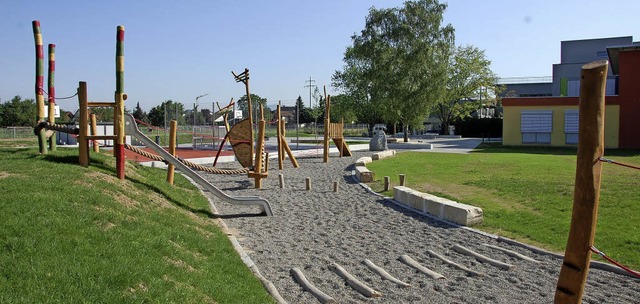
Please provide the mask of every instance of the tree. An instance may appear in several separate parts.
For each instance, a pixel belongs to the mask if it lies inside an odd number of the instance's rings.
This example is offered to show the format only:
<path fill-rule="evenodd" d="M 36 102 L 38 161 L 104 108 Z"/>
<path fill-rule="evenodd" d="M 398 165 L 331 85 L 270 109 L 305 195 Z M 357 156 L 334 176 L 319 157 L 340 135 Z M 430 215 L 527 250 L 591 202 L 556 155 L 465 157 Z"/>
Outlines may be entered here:
<path fill-rule="evenodd" d="M 355 121 L 357 118 L 352 108 L 353 103 L 352 97 L 344 94 L 339 94 L 337 95 L 331 96 L 330 119 L 334 122 L 338 122 L 342 119 L 348 123 Z"/>
<path fill-rule="evenodd" d="M 143 111 L 139 104 L 139 102 L 137 102 L 136 106 L 133 113 L 131 114 L 133 115 L 135 119 L 148 123 L 148 117 L 147 113 Z"/>
<path fill-rule="evenodd" d="M 345 65 L 343 71 L 338 73 L 334 79 L 338 80 L 339 87 L 347 89 L 347 94 L 353 94 L 352 89 L 359 95 L 359 99 L 367 98 L 370 106 L 364 109 L 370 111 L 378 108 L 378 114 L 387 120 L 396 120 L 403 124 L 406 142 L 409 126 L 422 126 L 423 121 L 435 104 L 441 100 L 445 88 L 448 59 L 453 48 L 454 30 L 451 25 L 442 26 L 443 14 L 447 6 L 435 0 L 406 1 L 403 6 L 398 8 L 381 9 L 371 8 L 366 19 L 365 28 L 360 34 L 352 37 L 353 45 L 347 48 L 344 59 Z"/>
<path fill-rule="evenodd" d="M 184 107 L 182 103 L 172 101 L 171 99 L 166 101 L 162 102 L 162 104 L 154 107 L 149 111 L 148 115 L 149 123 L 155 126 L 164 127 L 168 126 L 170 121 L 175 119 L 180 124 L 185 125 Z"/>
<path fill-rule="evenodd" d="M 441 122 L 444 134 L 449 134 L 449 126 L 453 124 L 456 120 L 462 119 L 468 116 L 474 111 L 482 107 L 482 100 L 487 101 L 495 95 L 497 78 L 490 68 L 491 63 L 485 56 L 484 51 L 472 46 L 458 46 L 449 60 L 447 88 L 442 101 L 436 106 L 436 113 Z"/>
<path fill-rule="evenodd" d="M 314 121 L 304 104 L 303 100 L 300 95 L 296 100 L 297 111 L 299 112 L 299 122 L 302 123 L 308 123 Z"/>
<path fill-rule="evenodd" d="M 251 93 L 251 97 L 252 105 L 253 109 L 252 109 L 254 117 L 253 116 L 254 123 L 257 122 L 259 113 L 260 105 L 262 105 L 265 112 L 265 117 L 267 109 L 266 110 L 267 99 Z M 244 118 L 248 118 L 249 113 L 248 108 L 248 102 L 247 95 L 243 95 L 237 102 L 238 109 L 242 110 L 243 116 Z"/>
<path fill-rule="evenodd" d="M 0 126 L 34 126 L 34 118 L 36 114 L 37 108 L 35 101 L 32 99 L 27 99 L 23 100 L 21 97 L 16 95 L 9 101 L 4 103 L 0 103 Z"/>

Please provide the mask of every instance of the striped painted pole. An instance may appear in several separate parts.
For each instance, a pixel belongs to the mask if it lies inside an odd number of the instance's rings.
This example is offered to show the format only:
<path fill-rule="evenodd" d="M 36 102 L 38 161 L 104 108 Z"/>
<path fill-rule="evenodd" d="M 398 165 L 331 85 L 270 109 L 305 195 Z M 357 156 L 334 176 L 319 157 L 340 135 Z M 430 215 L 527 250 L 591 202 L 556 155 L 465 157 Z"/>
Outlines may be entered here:
<path fill-rule="evenodd" d="M 35 19 L 32 23 L 36 54 L 36 68 L 35 91 L 37 110 L 35 122 L 37 124 L 44 120 L 45 115 L 44 106 L 43 86 L 44 80 L 43 72 L 44 58 L 43 41 L 40 29 L 40 22 Z M 36 136 L 38 136 L 39 152 L 42 154 L 47 154 L 46 137 L 46 130 L 42 127 Z"/>
<path fill-rule="evenodd" d="M 114 122 L 115 122 L 114 130 L 115 130 L 117 138 L 114 147 L 116 158 L 116 167 L 117 175 L 120 180 L 124 180 L 125 176 L 124 155 L 124 141 L 125 137 L 124 126 L 124 102 L 127 98 L 124 92 L 124 33 L 125 31 L 124 26 L 117 26 L 116 61 L 116 82 L 115 101 L 116 105 Z"/>
<path fill-rule="evenodd" d="M 55 121 L 55 89 L 54 85 L 55 73 L 55 44 L 48 44 L 48 58 L 49 56 L 48 66 L 48 122 L 54 125 Z M 49 144 L 49 148 L 52 152 L 56 150 L 56 143 L 55 132 L 48 138 Z"/>

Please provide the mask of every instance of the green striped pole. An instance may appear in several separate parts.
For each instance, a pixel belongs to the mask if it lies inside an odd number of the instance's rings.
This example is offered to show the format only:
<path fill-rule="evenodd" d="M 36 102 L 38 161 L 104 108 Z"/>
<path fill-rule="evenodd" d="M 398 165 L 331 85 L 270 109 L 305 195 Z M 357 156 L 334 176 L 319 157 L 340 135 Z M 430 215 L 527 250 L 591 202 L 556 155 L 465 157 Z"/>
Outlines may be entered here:
<path fill-rule="evenodd" d="M 48 102 L 49 107 L 48 110 L 48 122 L 55 125 L 55 89 L 54 85 L 55 71 L 55 44 L 48 44 L 48 56 L 49 62 L 48 69 Z M 49 148 L 52 152 L 56 150 L 56 134 L 55 132 L 48 138 L 49 144 Z"/>
<path fill-rule="evenodd" d="M 115 124 L 114 129 L 116 133 L 117 137 L 114 147 L 116 158 L 116 167 L 117 175 L 120 180 L 124 180 L 125 176 L 125 172 L 124 141 L 125 137 L 124 124 L 124 102 L 127 97 L 124 93 L 124 26 L 117 26 L 116 61 L 116 83 L 115 100 L 116 104 L 115 119 Z"/>
<path fill-rule="evenodd" d="M 45 115 L 44 107 L 43 84 L 44 80 L 43 71 L 44 54 L 43 47 L 43 41 L 40 29 L 40 22 L 35 19 L 32 23 L 36 54 L 36 74 L 35 89 L 37 109 L 35 122 L 37 126 L 42 120 L 43 122 Z M 44 128 L 40 128 L 36 136 L 38 136 L 39 152 L 42 154 L 48 154 L 46 143 L 46 131 Z"/>

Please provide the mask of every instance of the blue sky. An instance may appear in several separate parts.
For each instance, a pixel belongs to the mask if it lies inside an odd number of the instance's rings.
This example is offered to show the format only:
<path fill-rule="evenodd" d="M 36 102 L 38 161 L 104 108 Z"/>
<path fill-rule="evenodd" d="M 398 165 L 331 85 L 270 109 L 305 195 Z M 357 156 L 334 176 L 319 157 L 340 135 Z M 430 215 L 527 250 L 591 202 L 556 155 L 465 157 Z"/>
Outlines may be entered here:
<path fill-rule="evenodd" d="M 332 73 L 341 68 L 345 48 L 351 44 L 351 36 L 364 28 L 364 21 L 370 7 L 394 7 L 403 4 L 400 0 L 254 1 L 145 1 L 88 1 L 0 0 L 0 99 L 4 102 L 17 95 L 27 98 L 34 98 L 35 55 L 31 21 L 40 20 L 45 46 L 50 43 L 56 44 L 56 89 L 58 98 L 74 94 L 79 81 L 87 81 L 90 101 L 111 101 L 115 87 L 115 35 L 117 25 L 125 25 L 125 91 L 128 95 L 127 107 L 132 109 L 138 101 L 146 112 L 168 98 L 192 106 L 196 96 L 207 93 L 198 103 L 209 108 L 215 100 L 225 105 L 232 97 L 236 100 L 244 94 L 244 87 L 233 80 L 230 71 L 242 72 L 246 66 L 251 72 L 251 92 L 267 98 L 270 106 L 282 100 L 284 105 L 292 105 L 299 94 L 308 105 L 309 94 L 305 81 L 312 77 L 318 86 L 326 85 L 328 93 L 335 93 L 330 86 Z M 459 0 L 450 2 L 444 18 L 456 28 L 456 44 L 472 44 L 485 51 L 495 73 L 502 77 L 527 76 L 551 76 L 553 64 L 560 61 L 560 41 L 619 36 L 634 36 L 634 41 L 640 40 L 640 25 L 637 21 L 640 0 L 578 1 Z M 77 109 L 77 98 L 59 102 L 63 109 Z"/>

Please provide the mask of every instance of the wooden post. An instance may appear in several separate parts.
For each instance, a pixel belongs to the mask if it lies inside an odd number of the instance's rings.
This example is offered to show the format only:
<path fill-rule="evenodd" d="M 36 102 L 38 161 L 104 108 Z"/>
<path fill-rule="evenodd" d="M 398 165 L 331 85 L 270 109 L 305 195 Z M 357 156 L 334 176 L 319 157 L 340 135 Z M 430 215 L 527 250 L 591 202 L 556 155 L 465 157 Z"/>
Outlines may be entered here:
<path fill-rule="evenodd" d="M 579 106 L 579 127 L 576 174 L 571 225 L 564 258 L 557 285 L 555 296 L 555 303 L 581 303 L 591 257 L 590 247 L 593 243 L 596 227 L 601 178 L 601 162 L 597 160 L 604 154 L 604 127 L 605 93 L 608 64 L 607 60 L 599 60 L 587 64 L 582 67 L 581 76 Z"/>
<path fill-rule="evenodd" d="M 338 192 L 338 183 L 339 182 L 335 181 L 333 183 L 333 192 Z"/>
<path fill-rule="evenodd" d="M 116 136 L 116 140 L 114 144 L 114 149 L 116 157 L 116 172 L 119 179 L 124 181 L 125 175 L 124 141 L 125 137 L 124 114 L 124 102 L 127 98 L 126 94 L 124 94 L 124 26 L 117 26 L 116 45 L 116 82 L 115 101 L 116 105 L 115 109 L 114 128 L 114 132 Z"/>
<path fill-rule="evenodd" d="M 93 135 L 97 135 L 97 122 L 96 115 L 93 113 L 91 113 L 90 116 L 90 134 Z M 92 143 L 93 151 L 97 153 L 99 152 L 99 147 L 96 140 L 92 140 L 91 143 Z"/>
<path fill-rule="evenodd" d="M 51 124 L 55 124 L 55 88 L 54 84 L 55 74 L 55 44 L 48 44 L 48 56 L 49 58 L 48 65 L 48 122 Z M 49 147 L 51 151 L 56 151 L 56 133 L 52 132 L 48 139 Z"/>
<path fill-rule="evenodd" d="M 323 162 L 327 163 L 328 162 L 329 154 L 329 149 L 330 127 L 330 96 L 326 96 L 326 87 L 324 87 L 325 103 L 325 110 L 324 129 L 323 152 Z"/>
<path fill-rule="evenodd" d="M 399 185 L 401 186 L 405 186 L 405 174 L 399 174 Z"/>
<path fill-rule="evenodd" d="M 384 176 L 384 191 L 389 191 L 390 181 L 390 180 L 389 176 Z"/>
<path fill-rule="evenodd" d="M 88 131 L 88 110 L 87 89 L 86 82 L 79 82 L 78 92 L 79 104 L 79 134 L 77 139 L 79 147 L 79 164 L 84 167 L 88 167 L 89 163 L 89 148 L 87 139 Z"/>
<path fill-rule="evenodd" d="M 306 177 L 305 180 L 305 189 L 307 190 L 311 190 L 311 179 L 308 177 Z"/>
<path fill-rule="evenodd" d="M 284 188 L 284 176 L 281 172 L 279 175 L 279 188 L 282 189 Z"/>
<path fill-rule="evenodd" d="M 282 137 L 283 139 L 282 131 L 281 118 L 282 120 L 281 113 L 281 103 L 280 100 L 277 106 L 277 134 L 276 139 L 277 137 L 278 158 L 278 164 L 279 170 L 283 170 L 284 150 L 282 144 Z"/>
<path fill-rule="evenodd" d="M 175 157 L 176 155 L 177 128 L 177 121 L 175 120 L 171 120 L 170 125 L 169 144 L 168 151 L 171 155 Z M 175 167 L 172 163 L 168 165 L 167 178 L 167 182 L 172 185 L 174 184 L 174 177 Z"/>
<path fill-rule="evenodd" d="M 40 29 L 40 22 L 37 20 L 33 20 L 32 25 L 35 45 L 36 61 L 35 93 L 37 109 L 35 123 L 37 125 L 44 120 L 45 113 L 44 108 L 44 87 L 43 89 L 44 81 L 43 69 L 44 61 L 44 55 L 42 35 Z M 39 152 L 43 155 L 48 153 L 46 142 L 47 140 L 46 135 L 46 131 L 44 128 L 40 128 L 37 137 L 38 135 Z"/>
<path fill-rule="evenodd" d="M 254 169 L 255 177 L 255 188 L 260 189 L 262 188 L 262 170 L 263 164 L 262 159 L 263 145 L 262 143 L 264 139 L 264 135 L 266 124 L 264 120 L 259 121 L 258 137 L 257 148 L 255 159 L 255 165 Z"/>

